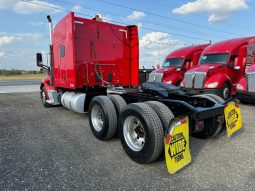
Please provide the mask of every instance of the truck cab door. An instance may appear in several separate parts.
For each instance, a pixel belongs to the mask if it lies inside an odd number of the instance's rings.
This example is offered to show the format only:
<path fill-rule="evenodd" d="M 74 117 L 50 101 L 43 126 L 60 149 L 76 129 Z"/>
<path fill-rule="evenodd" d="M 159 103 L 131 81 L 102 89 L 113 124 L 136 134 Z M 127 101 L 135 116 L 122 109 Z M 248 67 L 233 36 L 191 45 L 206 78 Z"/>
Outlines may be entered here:
<path fill-rule="evenodd" d="M 226 68 L 225 73 L 229 76 L 232 81 L 233 84 L 237 83 L 240 77 L 238 76 L 240 76 L 241 68 L 239 61 L 239 59 L 237 55 L 231 55 L 230 61 L 229 62 L 226 66 Z"/>

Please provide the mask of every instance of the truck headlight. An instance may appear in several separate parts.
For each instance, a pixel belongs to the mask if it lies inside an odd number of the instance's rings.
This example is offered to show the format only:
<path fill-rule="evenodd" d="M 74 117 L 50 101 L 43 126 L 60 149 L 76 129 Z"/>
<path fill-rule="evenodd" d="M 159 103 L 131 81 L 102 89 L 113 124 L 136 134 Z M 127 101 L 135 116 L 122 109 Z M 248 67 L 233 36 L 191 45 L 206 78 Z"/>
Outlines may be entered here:
<path fill-rule="evenodd" d="M 244 87 L 242 85 L 238 84 L 237 85 L 237 90 L 244 90 Z"/>
<path fill-rule="evenodd" d="M 219 82 L 215 82 L 208 84 L 207 88 L 208 87 L 209 88 L 213 88 L 217 87 L 218 83 Z"/>
<path fill-rule="evenodd" d="M 172 84 L 172 81 L 168 81 L 165 83 L 169 84 Z"/>

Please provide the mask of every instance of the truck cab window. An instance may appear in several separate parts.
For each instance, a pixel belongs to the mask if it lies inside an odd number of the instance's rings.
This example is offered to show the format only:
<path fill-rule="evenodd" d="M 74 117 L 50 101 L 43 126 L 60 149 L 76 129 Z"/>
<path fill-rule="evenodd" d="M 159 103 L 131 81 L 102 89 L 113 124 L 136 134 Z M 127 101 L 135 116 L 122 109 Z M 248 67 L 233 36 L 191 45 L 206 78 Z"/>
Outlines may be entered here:
<path fill-rule="evenodd" d="M 64 57 L 65 55 L 65 47 L 66 46 L 62 45 L 60 47 L 60 57 Z"/>
<path fill-rule="evenodd" d="M 230 59 L 229 66 L 233 66 L 235 63 L 235 59 L 239 56 L 235 55 L 232 55 Z"/>

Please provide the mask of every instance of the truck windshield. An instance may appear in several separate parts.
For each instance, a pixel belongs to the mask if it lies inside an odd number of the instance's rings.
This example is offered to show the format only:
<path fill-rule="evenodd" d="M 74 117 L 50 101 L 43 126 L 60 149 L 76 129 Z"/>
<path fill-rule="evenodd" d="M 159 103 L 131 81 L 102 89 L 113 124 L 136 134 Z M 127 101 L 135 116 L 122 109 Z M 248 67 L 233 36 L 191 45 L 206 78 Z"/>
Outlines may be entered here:
<path fill-rule="evenodd" d="M 184 58 L 172 58 L 165 60 L 162 66 L 162 67 L 177 66 L 181 66 L 184 60 Z"/>
<path fill-rule="evenodd" d="M 229 54 L 227 53 L 220 53 L 218 54 L 211 54 L 201 55 L 200 59 L 199 60 L 199 64 L 217 63 L 224 64 L 227 62 Z"/>

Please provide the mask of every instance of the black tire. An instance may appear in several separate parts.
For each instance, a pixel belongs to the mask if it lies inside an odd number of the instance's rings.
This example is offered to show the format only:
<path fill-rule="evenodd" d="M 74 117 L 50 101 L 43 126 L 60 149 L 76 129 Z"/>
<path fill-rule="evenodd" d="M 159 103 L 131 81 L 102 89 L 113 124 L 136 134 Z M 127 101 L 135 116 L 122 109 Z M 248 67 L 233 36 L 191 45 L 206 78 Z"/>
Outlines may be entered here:
<path fill-rule="evenodd" d="M 178 81 L 175 85 L 176 87 L 180 87 L 181 81 Z"/>
<path fill-rule="evenodd" d="M 222 104 L 226 101 L 224 99 L 219 96 L 212 94 L 203 94 L 201 95 L 196 95 L 193 97 L 198 97 L 207 99 L 219 104 Z"/>
<path fill-rule="evenodd" d="M 119 117 L 121 112 L 123 108 L 127 105 L 124 99 L 119 95 L 108 95 L 108 96 L 113 103 L 116 110 L 117 116 L 118 117 Z"/>
<path fill-rule="evenodd" d="M 102 140 L 106 140 L 110 139 L 116 135 L 117 129 L 117 116 L 116 111 L 112 102 L 107 96 L 95 96 L 91 101 L 89 107 L 88 116 L 89 114 L 89 121 L 92 132 L 97 139 Z M 99 121 L 103 121 L 101 125 L 98 125 Z"/>
<path fill-rule="evenodd" d="M 225 125 L 222 125 L 216 120 L 214 123 L 206 124 L 211 126 L 211 130 L 210 129 L 210 133 L 205 135 L 203 133 L 199 133 L 194 137 L 201 138 L 213 138 L 218 136 L 218 135 L 226 130 Z M 212 94 L 204 94 L 200 95 L 195 95 L 194 97 L 206 98 L 207 99 L 214 101 L 216 103 L 221 104 L 225 103 L 225 100 L 219 96 Z M 217 118 L 220 116 L 216 116 Z M 211 131 L 212 130 L 214 130 L 215 131 Z"/>
<path fill-rule="evenodd" d="M 162 125 L 160 119 L 155 111 L 151 107 L 144 103 L 134 103 L 126 106 L 121 113 L 118 124 L 118 131 L 119 135 L 123 148 L 129 157 L 134 161 L 142 164 L 151 162 L 158 158 L 162 152 L 163 148 L 164 134 Z M 126 141 L 127 137 L 127 133 L 125 133 L 127 128 L 128 121 L 130 118 L 134 118 L 138 120 L 142 126 L 144 138 L 144 142 L 140 150 L 136 150 L 132 149 L 128 141 Z"/>
<path fill-rule="evenodd" d="M 231 89 L 229 84 L 227 83 L 225 83 L 221 89 L 221 97 L 225 100 L 229 99 L 231 95 Z M 227 92 L 229 93 L 226 93 Z"/>
<path fill-rule="evenodd" d="M 49 108 L 47 107 L 51 107 L 51 104 L 47 103 L 46 100 L 46 91 L 44 85 L 41 89 L 41 90 L 40 94 L 42 103 L 44 107 Z"/>
<path fill-rule="evenodd" d="M 164 132 L 166 132 L 166 131 L 169 127 L 170 123 L 173 118 L 175 118 L 171 110 L 164 104 L 160 102 L 156 101 L 147 101 L 149 102 L 145 102 L 145 104 L 149 105 L 157 114 L 160 119 L 163 126 Z"/>
<path fill-rule="evenodd" d="M 206 95 L 212 98 L 216 101 L 217 101 L 217 103 L 221 104 L 225 103 L 225 100 L 221 97 L 217 95 L 213 94 L 203 94 Z"/>

